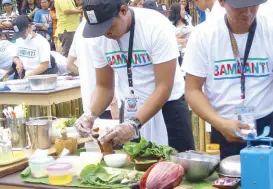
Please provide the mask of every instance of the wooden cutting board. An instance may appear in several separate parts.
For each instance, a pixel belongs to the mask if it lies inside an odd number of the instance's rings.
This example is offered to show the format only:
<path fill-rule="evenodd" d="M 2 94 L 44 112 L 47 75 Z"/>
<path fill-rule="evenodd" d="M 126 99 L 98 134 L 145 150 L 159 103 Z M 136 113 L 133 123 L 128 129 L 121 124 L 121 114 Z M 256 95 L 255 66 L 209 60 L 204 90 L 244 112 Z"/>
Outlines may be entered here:
<path fill-rule="evenodd" d="M 25 152 L 27 159 L 25 159 L 21 161 L 5 166 L 0 166 L 0 178 L 23 170 L 24 169 L 28 166 L 28 158 L 32 155 L 34 151 L 32 150 L 25 150 Z M 84 138 L 80 139 L 78 139 L 78 148 L 82 148 L 84 145 L 87 140 L 88 142 L 88 139 Z M 54 146 L 47 150 L 49 150 L 49 155 L 54 155 L 56 152 Z"/>

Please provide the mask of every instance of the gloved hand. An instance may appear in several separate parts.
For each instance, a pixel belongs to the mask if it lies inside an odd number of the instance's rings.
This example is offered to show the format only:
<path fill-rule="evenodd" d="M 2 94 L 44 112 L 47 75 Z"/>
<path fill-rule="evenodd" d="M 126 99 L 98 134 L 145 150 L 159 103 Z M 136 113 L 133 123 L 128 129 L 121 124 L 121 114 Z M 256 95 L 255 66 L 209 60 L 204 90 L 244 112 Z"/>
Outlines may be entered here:
<path fill-rule="evenodd" d="M 134 122 L 130 120 L 126 120 L 126 121 L 118 125 L 113 129 L 109 130 L 105 135 L 100 138 L 101 145 L 102 144 L 108 143 L 112 141 L 113 145 L 122 144 L 126 143 L 136 138 L 137 134 L 136 132 L 137 132 L 134 126 Z"/>
<path fill-rule="evenodd" d="M 89 137 L 92 132 L 92 128 L 95 120 L 97 117 L 98 116 L 94 116 L 91 112 L 86 112 L 76 121 L 75 126 L 77 130 L 81 137 Z"/>

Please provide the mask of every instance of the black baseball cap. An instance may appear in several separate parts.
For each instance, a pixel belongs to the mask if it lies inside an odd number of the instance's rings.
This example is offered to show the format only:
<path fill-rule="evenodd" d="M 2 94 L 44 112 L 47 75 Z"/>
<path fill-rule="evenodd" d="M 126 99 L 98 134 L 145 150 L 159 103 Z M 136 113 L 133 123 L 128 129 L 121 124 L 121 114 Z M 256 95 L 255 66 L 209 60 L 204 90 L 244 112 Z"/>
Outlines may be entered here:
<path fill-rule="evenodd" d="M 144 8 L 155 10 L 158 10 L 158 8 L 155 0 L 145 0 L 144 4 L 143 5 Z"/>
<path fill-rule="evenodd" d="M 115 15 L 117 14 L 118 9 L 118 5 L 120 5 L 122 1 L 123 0 L 83 0 L 83 5 L 82 5 L 85 17 L 87 22 L 86 23 L 83 32 L 83 37 L 87 38 L 91 38 L 98 37 L 103 35 L 109 30 L 113 23 Z"/>
<path fill-rule="evenodd" d="M 164 4 L 158 4 L 158 11 L 162 13 L 170 12 L 169 11 L 168 5 Z"/>
<path fill-rule="evenodd" d="M 32 24 L 31 23 L 27 16 L 25 15 L 20 15 L 16 17 L 12 20 L 12 23 L 14 31 L 13 39 L 17 39 L 23 36 L 28 26 L 28 24 Z"/>
<path fill-rule="evenodd" d="M 262 4 L 266 2 L 268 0 L 225 0 L 227 4 L 233 8 L 242 8 L 254 6 Z"/>

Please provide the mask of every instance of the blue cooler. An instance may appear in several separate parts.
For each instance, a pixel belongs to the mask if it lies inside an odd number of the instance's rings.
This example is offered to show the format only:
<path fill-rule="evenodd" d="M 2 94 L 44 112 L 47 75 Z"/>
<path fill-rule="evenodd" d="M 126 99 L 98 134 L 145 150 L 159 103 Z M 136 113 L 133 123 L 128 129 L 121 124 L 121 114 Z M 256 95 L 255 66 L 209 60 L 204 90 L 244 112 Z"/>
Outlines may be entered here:
<path fill-rule="evenodd" d="M 240 151 L 241 170 L 241 183 L 242 189 L 273 189 L 273 150 L 272 146 L 273 138 L 269 137 L 265 137 L 269 134 L 270 128 L 266 127 L 263 134 L 259 137 L 255 137 L 251 136 L 247 138 L 242 136 L 242 138 L 247 141 L 247 147 Z M 264 144 L 269 144 L 267 145 L 255 146 L 251 146 L 251 142 L 259 143 Z"/>

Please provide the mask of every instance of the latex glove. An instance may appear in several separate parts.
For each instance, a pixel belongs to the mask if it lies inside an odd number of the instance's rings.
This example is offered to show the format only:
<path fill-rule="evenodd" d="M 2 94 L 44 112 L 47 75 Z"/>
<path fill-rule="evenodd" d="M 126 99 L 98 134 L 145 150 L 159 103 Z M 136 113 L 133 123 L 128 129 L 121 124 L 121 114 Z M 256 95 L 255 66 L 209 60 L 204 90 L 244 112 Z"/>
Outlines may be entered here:
<path fill-rule="evenodd" d="M 129 142 L 135 138 L 136 134 L 136 130 L 134 126 L 134 122 L 130 120 L 126 120 L 126 121 L 118 125 L 113 129 L 109 130 L 105 135 L 100 138 L 101 145 L 102 144 L 108 143 L 112 141 L 113 145 L 122 144 Z"/>
<path fill-rule="evenodd" d="M 75 129 L 76 128 L 81 137 L 89 137 L 92 132 L 92 127 L 93 129 L 94 122 L 97 117 L 98 116 L 94 116 L 91 112 L 86 112 L 76 121 L 75 125 Z"/>

